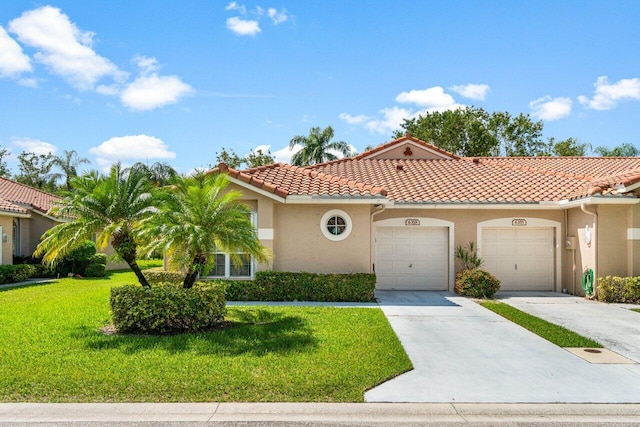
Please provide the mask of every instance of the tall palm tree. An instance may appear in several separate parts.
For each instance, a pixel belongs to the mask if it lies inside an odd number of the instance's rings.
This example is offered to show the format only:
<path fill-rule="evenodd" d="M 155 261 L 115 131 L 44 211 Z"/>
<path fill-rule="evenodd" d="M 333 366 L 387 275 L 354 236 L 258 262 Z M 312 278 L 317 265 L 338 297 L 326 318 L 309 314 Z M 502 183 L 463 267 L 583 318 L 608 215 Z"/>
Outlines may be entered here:
<path fill-rule="evenodd" d="M 52 214 L 69 220 L 50 229 L 43 235 L 43 239 L 36 249 L 34 256 L 43 256 L 43 262 L 53 264 L 69 253 L 80 244 L 97 236 L 96 246 L 103 249 L 110 242 L 116 252 L 130 267 L 137 277 L 143 287 L 151 287 L 137 264 L 137 253 L 142 227 L 156 211 L 147 176 L 138 169 L 125 169 L 118 163 L 112 166 L 107 176 L 94 171 L 86 175 L 71 180 L 72 191 L 56 206 L 51 210 Z"/>
<path fill-rule="evenodd" d="M 292 150 L 297 146 L 301 146 L 303 148 L 292 156 L 292 164 L 298 166 L 305 166 L 338 159 L 338 157 L 329 150 L 336 151 L 346 157 L 351 156 L 351 151 L 347 143 L 343 141 L 338 141 L 330 142 L 334 136 L 334 132 L 331 125 L 322 130 L 318 127 L 312 127 L 308 136 L 297 135 L 292 138 L 288 147 Z"/>
<path fill-rule="evenodd" d="M 73 178 L 78 176 L 77 169 L 80 165 L 90 163 L 89 159 L 85 158 L 79 158 L 77 152 L 73 150 L 68 151 L 64 150 L 62 156 L 54 155 L 51 156 L 50 164 L 53 166 L 57 166 L 62 171 L 62 175 L 64 175 L 66 188 L 70 191 L 72 190 L 71 181 Z"/>
<path fill-rule="evenodd" d="M 146 227 L 147 232 L 156 239 L 147 238 L 151 242 L 146 249 L 151 252 L 161 249 L 165 251 L 172 264 L 187 271 L 183 285 L 184 289 L 192 287 L 199 275 L 208 273 L 215 263 L 215 252 L 219 251 L 228 253 L 234 263 L 241 263 L 244 258 L 251 256 L 262 263 L 268 261 L 271 256 L 270 251 L 260 243 L 250 219 L 250 208 L 239 201 L 241 193 L 234 191 L 227 191 L 229 180 L 226 175 L 199 174 L 191 177 L 179 177 L 173 185 L 165 188 L 159 195 L 160 211 Z"/>

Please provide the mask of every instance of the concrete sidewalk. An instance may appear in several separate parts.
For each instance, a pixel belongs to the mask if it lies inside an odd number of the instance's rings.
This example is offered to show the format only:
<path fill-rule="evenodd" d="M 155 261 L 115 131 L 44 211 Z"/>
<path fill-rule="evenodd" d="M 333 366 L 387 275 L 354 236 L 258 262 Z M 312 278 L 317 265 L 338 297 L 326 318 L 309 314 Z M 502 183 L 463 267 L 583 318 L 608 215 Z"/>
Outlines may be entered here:
<path fill-rule="evenodd" d="M 640 372 L 637 365 L 606 365 L 592 364 L 484 308 L 470 299 L 446 292 L 377 291 L 381 307 L 414 365 L 414 370 L 392 379 L 365 393 L 366 402 L 460 402 L 497 403 L 501 402 L 540 403 L 640 403 Z"/>
<path fill-rule="evenodd" d="M 496 295 L 499 300 L 523 311 L 548 321 L 565 327 L 579 334 L 595 340 L 605 347 L 634 361 L 640 363 L 640 313 L 631 311 L 626 307 L 616 304 L 609 304 L 590 300 L 580 297 L 551 292 L 500 292 Z"/>
<path fill-rule="evenodd" d="M 20 424 L 53 423 L 57 425 L 91 423 L 165 423 L 172 426 L 176 423 L 209 424 L 236 422 L 265 422 L 305 424 L 310 423 L 385 425 L 417 423 L 424 425 L 463 425 L 467 424 L 506 425 L 529 423 L 536 425 L 571 422 L 571 426 L 577 423 L 590 423 L 596 425 L 637 425 L 640 421 L 640 405 L 586 405 L 546 404 L 539 405 L 523 404 L 469 404 L 459 403 L 437 404 L 402 404 L 314 403 L 61 403 L 0 403 L 0 424 Z"/>

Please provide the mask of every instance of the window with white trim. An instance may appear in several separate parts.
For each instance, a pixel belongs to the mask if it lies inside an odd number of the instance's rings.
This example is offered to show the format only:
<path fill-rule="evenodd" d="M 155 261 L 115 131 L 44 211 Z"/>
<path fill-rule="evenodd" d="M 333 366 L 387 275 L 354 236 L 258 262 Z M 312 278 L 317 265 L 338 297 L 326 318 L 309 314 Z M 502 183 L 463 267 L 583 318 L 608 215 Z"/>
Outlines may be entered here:
<path fill-rule="evenodd" d="M 249 256 L 243 257 L 242 264 L 234 264 L 231 259 L 231 255 L 221 252 L 215 252 L 215 263 L 208 275 L 211 277 L 234 279 L 232 278 L 250 278 L 254 276 L 255 268 L 255 263 L 253 257 Z M 257 236 L 257 212 L 250 212 L 250 218 Z M 238 252 L 238 254 L 243 254 L 242 252 Z"/>
<path fill-rule="evenodd" d="M 350 216 L 342 210 L 334 209 L 325 213 L 322 218 L 320 224 L 321 231 L 326 238 L 333 241 L 340 241 L 346 239 L 349 235 L 352 229 L 352 222 Z"/>

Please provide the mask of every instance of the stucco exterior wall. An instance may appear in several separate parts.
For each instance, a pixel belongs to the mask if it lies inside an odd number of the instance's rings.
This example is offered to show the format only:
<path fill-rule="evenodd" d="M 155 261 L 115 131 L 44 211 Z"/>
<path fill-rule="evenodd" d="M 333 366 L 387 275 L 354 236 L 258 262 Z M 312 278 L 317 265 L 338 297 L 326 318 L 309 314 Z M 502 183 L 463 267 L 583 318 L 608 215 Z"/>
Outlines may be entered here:
<path fill-rule="evenodd" d="M 293 205 L 274 204 L 274 225 L 275 231 L 273 268 L 277 270 L 298 272 L 302 271 L 322 273 L 345 273 L 370 272 L 370 244 L 371 240 L 369 223 L 370 207 L 366 205 Z M 347 213 L 351 218 L 353 225 L 350 235 L 344 240 L 336 242 L 328 240 L 321 232 L 321 219 L 326 212 L 334 209 L 340 209 Z"/>
<path fill-rule="evenodd" d="M 25 256 L 31 255 L 35 250 L 40 241 L 42 235 L 48 230 L 58 224 L 58 223 L 48 218 L 42 216 L 36 213 L 31 213 L 31 218 L 21 220 L 27 227 L 23 226 L 21 231 L 22 235 L 21 237 L 22 241 L 22 255 Z"/>
<path fill-rule="evenodd" d="M 631 207 L 622 205 L 598 205 L 598 221 L 599 229 L 597 233 L 598 243 L 598 276 L 614 275 L 619 276 L 626 276 L 632 274 L 628 270 L 627 259 L 628 245 L 626 244 L 627 238 L 628 218 Z"/>
<path fill-rule="evenodd" d="M 377 153 L 370 158 L 383 159 L 393 159 L 401 161 L 403 159 L 442 159 L 446 157 L 444 155 L 435 153 L 426 149 L 410 143 L 406 143 L 394 148 L 388 150 L 381 153 Z M 411 155 L 404 155 L 408 147 L 411 151 Z"/>
<path fill-rule="evenodd" d="M 3 265 L 6 264 L 13 264 L 12 243 L 12 235 L 13 217 L 7 216 L 0 216 L 0 227 L 2 227 L 2 232 L 0 235 L 0 239 L 2 250 L 2 257 L 1 261 Z M 5 234 L 7 235 L 7 240 L 1 237 Z"/>
<path fill-rule="evenodd" d="M 634 276 L 640 276 L 640 204 L 637 204 L 630 207 L 627 214 L 628 215 L 627 244 L 627 270 L 629 275 Z"/>
<path fill-rule="evenodd" d="M 595 217 L 584 212 L 579 208 L 568 209 L 568 226 L 567 228 L 569 237 L 576 237 L 577 245 L 575 252 L 575 268 L 574 270 L 573 258 L 574 254 L 570 254 L 572 258 L 565 269 L 569 278 L 568 288 L 571 294 L 575 286 L 575 295 L 584 295 L 581 282 L 583 272 L 588 268 L 593 269 L 597 276 L 599 273 L 596 264 L 596 251 L 598 235 L 596 231 L 596 221 Z M 585 232 L 588 225 L 591 236 L 591 244 L 587 244 Z M 593 206 L 586 207 L 592 212 L 596 212 L 599 207 Z"/>

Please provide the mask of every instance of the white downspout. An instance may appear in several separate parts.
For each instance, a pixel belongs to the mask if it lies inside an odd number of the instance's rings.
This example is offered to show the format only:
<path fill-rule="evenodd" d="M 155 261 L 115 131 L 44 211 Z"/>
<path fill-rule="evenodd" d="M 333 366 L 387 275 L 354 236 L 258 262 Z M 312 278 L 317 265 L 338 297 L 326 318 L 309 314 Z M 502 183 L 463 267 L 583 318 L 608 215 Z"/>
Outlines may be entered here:
<path fill-rule="evenodd" d="M 596 285 L 598 274 L 598 269 L 599 261 L 598 256 L 599 236 L 598 216 L 597 212 L 593 212 L 586 209 L 584 202 L 580 206 L 581 211 L 585 213 L 594 217 L 595 239 L 595 249 L 594 247 L 595 254 L 594 277 L 594 297 L 597 297 L 597 289 Z"/>
<path fill-rule="evenodd" d="M 385 211 L 386 207 L 386 205 L 379 205 L 382 207 L 375 211 L 370 214 L 370 239 L 371 243 L 370 254 L 370 268 L 371 272 L 375 273 L 373 265 L 373 251 L 375 246 L 374 237 L 374 226 L 373 228 L 374 217 L 379 214 Z"/>

